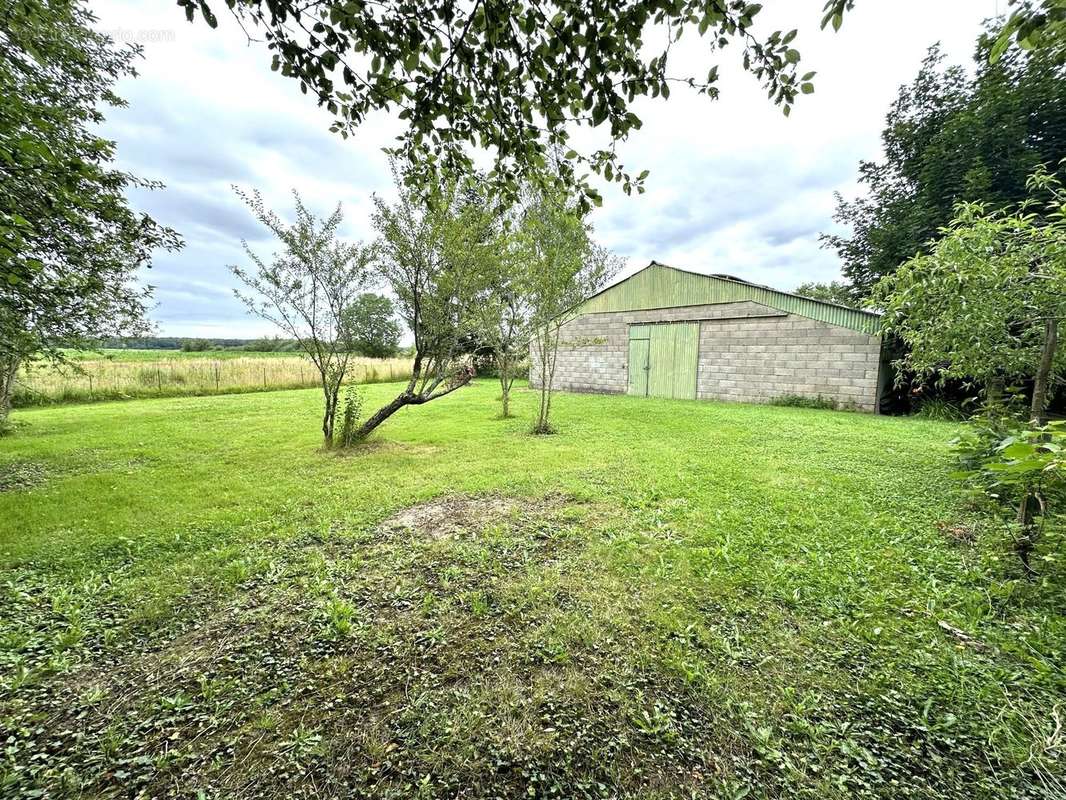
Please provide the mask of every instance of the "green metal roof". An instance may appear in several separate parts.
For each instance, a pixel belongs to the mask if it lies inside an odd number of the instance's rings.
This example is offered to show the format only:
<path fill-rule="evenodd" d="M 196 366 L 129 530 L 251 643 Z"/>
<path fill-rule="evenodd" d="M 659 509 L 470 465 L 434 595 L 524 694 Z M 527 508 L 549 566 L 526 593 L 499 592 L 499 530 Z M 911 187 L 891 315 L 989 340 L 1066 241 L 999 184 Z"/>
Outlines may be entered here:
<path fill-rule="evenodd" d="M 590 297 L 573 310 L 573 314 L 644 310 L 684 306 L 751 301 L 785 312 L 870 334 L 879 333 L 880 315 L 874 312 L 854 309 L 777 290 L 748 282 L 726 275 L 708 275 L 674 268 L 653 261 L 645 268 Z"/>

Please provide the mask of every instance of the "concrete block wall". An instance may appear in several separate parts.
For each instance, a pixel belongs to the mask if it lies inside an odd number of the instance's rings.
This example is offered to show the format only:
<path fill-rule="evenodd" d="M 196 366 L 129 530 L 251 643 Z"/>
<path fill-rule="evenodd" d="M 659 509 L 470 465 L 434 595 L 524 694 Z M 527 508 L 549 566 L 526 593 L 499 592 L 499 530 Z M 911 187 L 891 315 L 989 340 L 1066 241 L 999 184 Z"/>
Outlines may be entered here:
<path fill-rule="evenodd" d="M 585 314 L 563 324 L 554 382 L 555 388 L 572 391 L 618 393 L 627 391 L 629 324 L 699 320 L 700 324 L 697 388 L 697 398 L 766 403 L 783 395 L 826 398 L 843 405 L 866 411 L 876 411 L 881 343 L 878 337 L 746 302 L 651 310 Z M 530 381 L 535 386 L 541 385 L 536 355 L 532 351 Z"/>
<path fill-rule="evenodd" d="M 785 395 L 830 399 L 840 405 L 867 411 L 876 411 L 881 344 L 879 337 L 795 315 L 777 317 L 710 321 L 701 323 L 697 391 L 697 398 L 732 400 L 744 402 L 768 402 Z"/>

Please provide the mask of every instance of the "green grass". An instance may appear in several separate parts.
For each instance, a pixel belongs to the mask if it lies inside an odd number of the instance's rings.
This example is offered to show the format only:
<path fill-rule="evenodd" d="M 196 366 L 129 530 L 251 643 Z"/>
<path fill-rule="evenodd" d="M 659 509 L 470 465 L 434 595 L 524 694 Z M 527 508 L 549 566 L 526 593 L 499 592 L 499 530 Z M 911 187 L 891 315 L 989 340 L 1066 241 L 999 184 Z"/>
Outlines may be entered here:
<path fill-rule="evenodd" d="M 973 522 L 947 472 L 953 424 L 828 411 L 562 394 L 555 399 L 557 436 L 531 437 L 534 394 L 517 391 L 515 420 L 499 420 L 494 386 L 486 380 L 429 405 L 400 412 L 364 447 L 346 456 L 320 451 L 315 391 L 136 401 L 15 412 L 17 435 L 0 440 L 0 714 L 0 796 L 60 798 L 117 797 L 605 797 L 1052 797 L 1062 790 L 1064 597 L 1061 565 L 1048 560 L 1040 582 L 1019 581 L 1001 532 L 985 524 L 971 544 L 938 528 Z M 1042 553 L 1061 551 L 1061 524 L 1049 528 Z M 398 388 L 380 384 L 367 388 L 369 408 Z"/>

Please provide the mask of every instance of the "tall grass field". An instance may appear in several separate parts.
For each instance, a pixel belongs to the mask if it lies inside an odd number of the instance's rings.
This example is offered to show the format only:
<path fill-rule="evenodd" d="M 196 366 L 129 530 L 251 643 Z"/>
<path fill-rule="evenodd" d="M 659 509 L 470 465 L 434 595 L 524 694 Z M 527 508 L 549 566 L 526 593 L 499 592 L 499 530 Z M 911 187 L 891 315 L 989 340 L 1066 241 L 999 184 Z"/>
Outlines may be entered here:
<path fill-rule="evenodd" d="M 93 359 L 77 353 L 73 365 L 62 367 L 31 365 L 22 369 L 13 399 L 15 407 L 136 398 L 222 394 L 283 389 L 311 388 L 318 385 L 319 374 L 307 357 L 291 354 L 242 353 L 238 355 L 224 352 L 186 353 L 171 350 L 161 357 L 160 351 L 115 351 L 115 355 L 99 354 Z M 359 383 L 376 383 L 406 379 L 411 373 L 411 360 L 404 358 L 386 359 L 354 358 L 350 366 L 350 380 Z"/>

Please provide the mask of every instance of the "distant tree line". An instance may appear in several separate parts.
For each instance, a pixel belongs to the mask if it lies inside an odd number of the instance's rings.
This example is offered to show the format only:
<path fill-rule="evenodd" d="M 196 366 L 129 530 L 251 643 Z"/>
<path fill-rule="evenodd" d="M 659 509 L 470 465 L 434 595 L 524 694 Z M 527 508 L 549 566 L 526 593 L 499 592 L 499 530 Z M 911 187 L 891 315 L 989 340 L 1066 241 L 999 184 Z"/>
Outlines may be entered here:
<path fill-rule="evenodd" d="M 400 341 L 403 329 L 397 318 L 394 303 L 384 295 L 366 293 L 356 299 L 349 311 L 352 334 L 350 345 L 352 355 L 374 358 L 390 358 L 401 353 Z M 110 337 L 86 343 L 93 347 L 102 349 L 177 350 L 188 352 L 231 351 L 262 352 L 300 352 L 300 346 L 296 339 L 278 336 L 253 338 L 179 337 L 140 336 L 136 337 Z"/>

